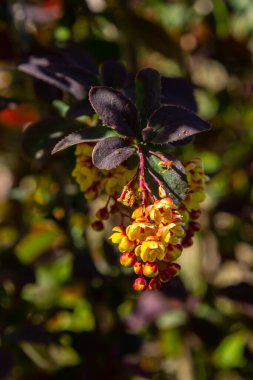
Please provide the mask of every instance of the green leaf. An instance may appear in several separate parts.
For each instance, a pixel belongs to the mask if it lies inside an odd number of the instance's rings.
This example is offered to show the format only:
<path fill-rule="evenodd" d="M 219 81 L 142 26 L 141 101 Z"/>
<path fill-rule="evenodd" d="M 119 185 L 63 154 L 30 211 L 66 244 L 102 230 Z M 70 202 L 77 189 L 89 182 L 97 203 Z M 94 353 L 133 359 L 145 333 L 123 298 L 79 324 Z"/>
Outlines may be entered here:
<path fill-rule="evenodd" d="M 63 235 L 59 228 L 53 222 L 48 220 L 45 220 L 33 225 L 27 235 L 20 241 L 16 247 L 15 252 L 17 256 L 22 263 L 27 264 L 32 263 L 36 259 L 43 253 L 50 249 L 54 246 L 57 246 L 61 244 L 63 240 Z"/>
<path fill-rule="evenodd" d="M 247 339 L 247 333 L 244 331 L 240 331 L 225 337 L 216 350 L 214 354 L 214 361 L 217 366 L 224 368 L 228 368 L 241 367 L 245 364 L 244 351 Z"/>
<path fill-rule="evenodd" d="M 164 168 L 159 165 L 162 161 L 162 159 L 153 154 L 149 153 L 147 161 L 147 167 L 158 180 L 162 182 L 164 187 L 176 206 L 179 206 L 186 196 L 188 188 L 188 184 L 183 164 L 172 156 L 168 154 L 156 152 L 158 154 L 160 154 L 168 160 L 173 162 L 172 166 L 168 169 Z M 159 185 L 157 181 L 147 171 L 146 179 L 150 188 L 159 199 Z"/>
<path fill-rule="evenodd" d="M 121 135 L 115 131 L 110 128 L 103 126 L 100 126 L 96 127 L 89 127 L 72 133 L 68 135 L 61 140 L 57 143 L 52 151 L 52 155 L 71 146 L 86 142 L 96 142 L 105 138 L 110 137 L 121 137 Z"/>

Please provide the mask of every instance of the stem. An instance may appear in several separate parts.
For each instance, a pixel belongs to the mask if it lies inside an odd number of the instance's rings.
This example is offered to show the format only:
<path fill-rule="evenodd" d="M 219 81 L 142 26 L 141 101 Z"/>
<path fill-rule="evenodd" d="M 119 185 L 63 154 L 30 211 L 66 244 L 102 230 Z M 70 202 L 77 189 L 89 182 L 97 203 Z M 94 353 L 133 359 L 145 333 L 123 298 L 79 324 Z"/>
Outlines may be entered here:
<path fill-rule="evenodd" d="M 148 169 L 148 172 L 154 179 L 158 184 L 159 185 L 163 185 L 163 182 L 156 177 L 153 173 L 153 172 Z"/>
<path fill-rule="evenodd" d="M 140 161 L 139 169 L 140 173 L 139 178 L 139 184 L 140 192 L 142 192 L 142 198 L 143 206 L 145 207 L 147 204 L 147 192 L 145 178 L 145 159 L 142 151 L 140 147 L 141 146 L 138 146 L 138 150 Z"/>
<path fill-rule="evenodd" d="M 166 164 L 170 166 L 173 164 L 173 161 L 169 160 L 164 156 L 162 155 L 164 154 L 158 153 L 150 150 L 148 151 L 149 153 L 154 155 L 160 159 Z"/>

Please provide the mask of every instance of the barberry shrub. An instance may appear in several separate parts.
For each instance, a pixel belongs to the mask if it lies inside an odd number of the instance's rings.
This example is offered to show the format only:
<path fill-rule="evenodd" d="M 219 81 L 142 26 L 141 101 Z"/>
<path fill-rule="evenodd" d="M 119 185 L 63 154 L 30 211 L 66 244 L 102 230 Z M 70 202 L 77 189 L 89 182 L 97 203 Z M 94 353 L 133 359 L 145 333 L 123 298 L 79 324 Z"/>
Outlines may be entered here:
<path fill-rule="evenodd" d="M 96 199 L 104 192 L 107 196 L 106 204 L 97 211 L 92 227 L 99 232 L 104 226 L 103 221 L 108 219 L 112 214 L 119 213 L 120 224 L 114 227 L 110 239 L 117 247 L 120 254 L 119 260 L 122 266 L 132 268 L 137 276 L 132 287 L 137 291 L 160 289 L 162 283 L 166 282 L 179 273 L 181 267 L 176 261 L 185 247 L 192 245 L 192 237 L 199 229 L 200 203 L 205 199 L 205 185 L 206 177 L 200 159 L 195 158 L 185 163 L 180 162 L 171 152 L 176 146 L 191 143 L 194 135 L 209 130 L 211 126 L 196 115 L 196 103 L 187 85 L 185 93 L 173 100 L 173 92 L 176 82 L 161 76 L 156 70 L 149 68 L 141 69 L 134 79 L 121 64 L 110 62 L 103 65 L 95 80 L 94 75 L 90 76 L 86 73 L 85 84 L 89 98 L 69 109 L 68 115 L 74 112 L 75 116 L 86 115 L 85 123 L 66 119 L 65 137 L 55 143 L 51 138 L 52 154 L 57 153 L 75 144 L 76 165 L 72 173 L 87 201 Z M 27 135 L 31 134 L 32 129 L 28 127 Z M 29 72 L 34 75 L 34 69 Z M 56 136 L 59 131 L 56 126 Z"/>

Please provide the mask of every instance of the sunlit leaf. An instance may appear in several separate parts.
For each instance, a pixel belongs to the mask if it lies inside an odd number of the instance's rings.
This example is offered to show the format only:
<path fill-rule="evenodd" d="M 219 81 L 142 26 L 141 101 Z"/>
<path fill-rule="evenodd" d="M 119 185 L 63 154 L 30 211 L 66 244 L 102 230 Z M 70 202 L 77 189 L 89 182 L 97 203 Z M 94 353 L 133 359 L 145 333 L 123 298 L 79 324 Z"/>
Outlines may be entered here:
<path fill-rule="evenodd" d="M 216 365 L 223 368 L 228 368 L 241 367 L 245 364 L 244 351 L 247 340 L 247 333 L 242 331 L 226 336 L 217 348 L 214 354 L 214 360 Z"/>
<path fill-rule="evenodd" d="M 149 154 L 147 161 L 147 167 L 157 178 L 161 182 L 162 182 L 167 192 L 166 194 L 172 198 L 176 206 L 180 205 L 183 200 L 186 196 L 188 187 L 185 171 L 183 164 L 172 156 L 168 154 L 162 154 L 166 159 L 173 162 L 172 166 L 168 169 L 164 168 L 158 164 L 163 160 L 152 154 Z M 159 199 L 159 186 L 155 179 L 151 175 L 147 173 L 147 181 L 151 189 Z"/>
<path fill-rule="evenodd" d="M 31 263 L 43 253 L 50 249 L 54 246 L 58 246 L 62 242 L 63 236 L 57 225 L 50 221 L 44 220 L 32 226 L 31 229 L 18 244 L 15 249 L 15 252 L 17 256 L 22 263 Z"/>

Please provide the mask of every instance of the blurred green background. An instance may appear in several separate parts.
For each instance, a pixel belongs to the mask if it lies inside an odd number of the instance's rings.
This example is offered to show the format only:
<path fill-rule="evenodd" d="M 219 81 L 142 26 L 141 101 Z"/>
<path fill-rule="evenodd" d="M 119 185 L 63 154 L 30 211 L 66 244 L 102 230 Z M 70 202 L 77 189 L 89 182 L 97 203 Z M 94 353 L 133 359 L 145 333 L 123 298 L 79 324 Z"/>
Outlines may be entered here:
<path fill-rule="evenodd" d="M 68 0 L 14 1 L 2 0 L 0 4 L 0 96 L 26 99 L 24 103 L 0 110 L 0 378 L 4 379 L 151 380 L 253 380 L 253 375 L 253 159 L 253 78 L 252 65 L 253 43 L 253 2 L 249 0 L 197 0 L 193 1 L 147 0 Z M 93 232 L 89 226 L 94 206 L 87 204 L 71 176 L 74 163 L 73 150 L 43 163 L 27 159 L 22 150 L 22 130 L 25 124 L 56 113 L 69 98 L 66 94 L 52 103 L 53 96 L 42 83 L 16 70 L 16 64 L 21 58 L 30 54 L 47 52 L 52 45 L 59 47 L 69 42 L 75 42 L 93 57 L 98 65 L 106 59 L 120 59 L 131 72 L 144 67 L 153 67 L 168 76 L 184 76 L 193 82 L 200 115 L 213 124 L 213 129 L 182 149 L 183 161 L 196 156 L 201 157 L 210 180 L 207 186 L 207 197 L 202 207 L 201 232 L 197 234 L 193 247 L 184 250 L 181 260 L 182 274 L 164 286 L 161 291 L 134 294 L 131 287 L 131 273 L 120 268 L 116 251 L 107 240 L 112 224 L 108 224 L 105 232 Z"/>

